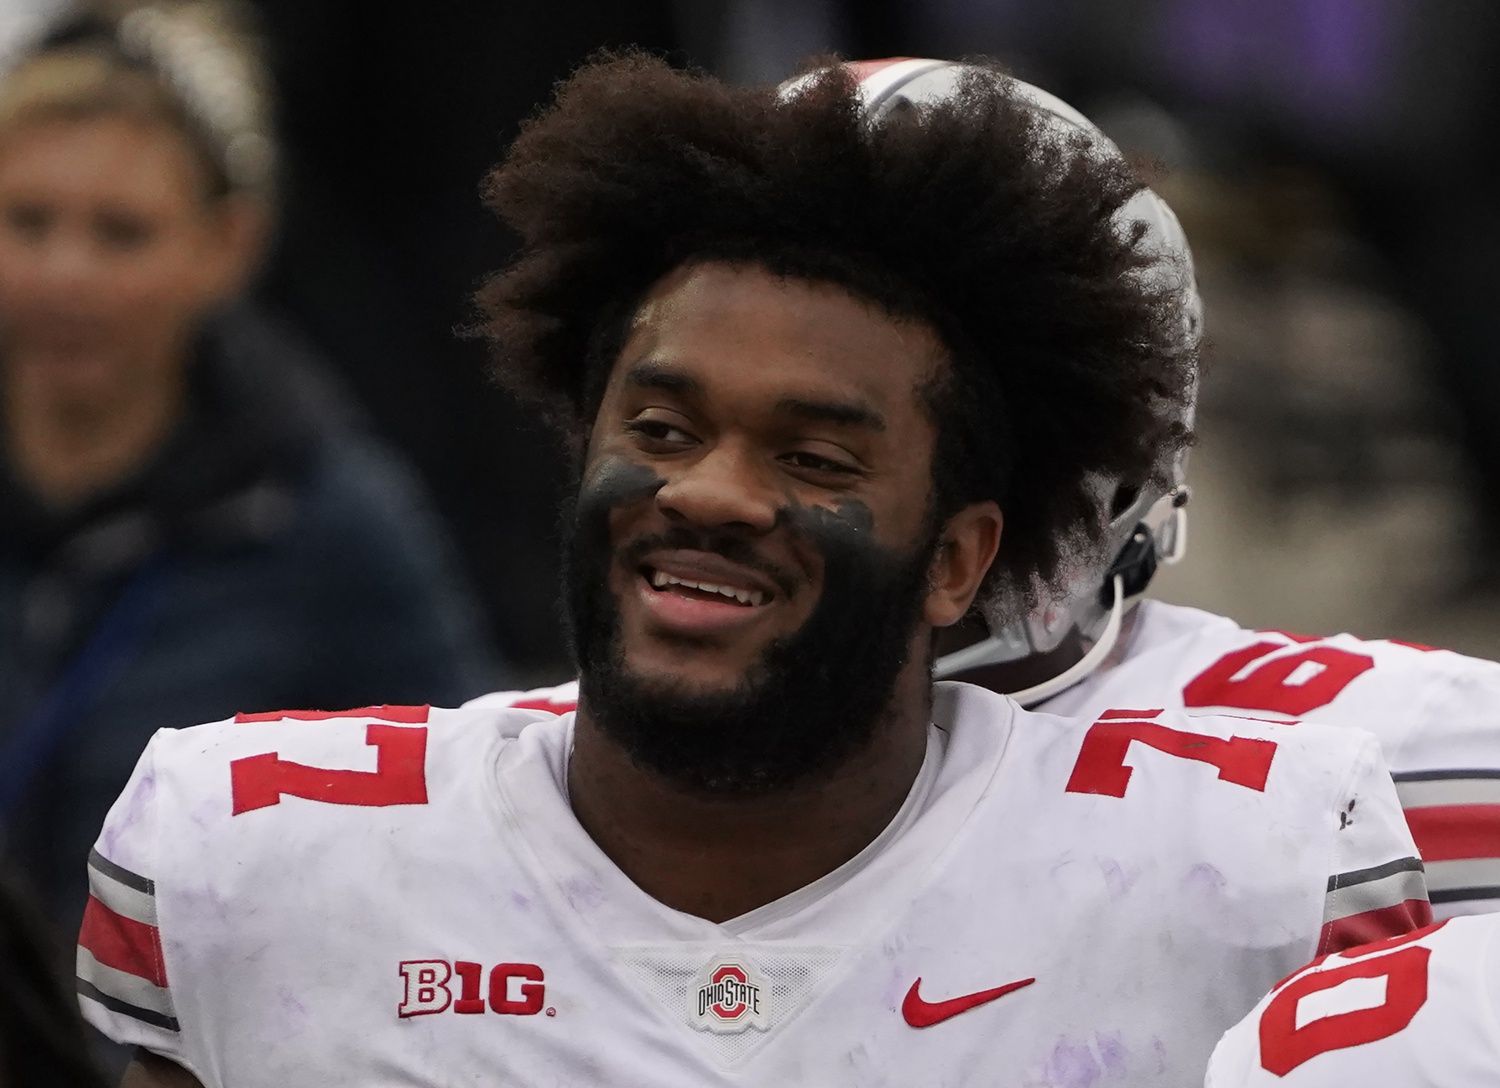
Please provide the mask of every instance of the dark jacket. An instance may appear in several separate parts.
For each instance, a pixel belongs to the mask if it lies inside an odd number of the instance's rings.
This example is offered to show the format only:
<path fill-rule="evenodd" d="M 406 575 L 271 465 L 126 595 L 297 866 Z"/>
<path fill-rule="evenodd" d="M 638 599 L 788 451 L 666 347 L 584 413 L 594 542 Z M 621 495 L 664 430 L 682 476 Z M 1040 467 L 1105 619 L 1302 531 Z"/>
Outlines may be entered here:
<path fill-rule="evenodd" d="M 191 372 L 191 409 L 171 440 L 147 468 L 125 484 L 72 510 L 47 509 L 0 465 L 0 840 L 62 926 L 71 928 L 82 913 L 85 855 L 151 732 L 255 710 L 348 707 L 381 703 L 453 704 L 502 684 L 442 538 L 409 472 L 353 422 L 350 408 L 327 390 L 281 334 L 242 316 L 205 335 Z"/>

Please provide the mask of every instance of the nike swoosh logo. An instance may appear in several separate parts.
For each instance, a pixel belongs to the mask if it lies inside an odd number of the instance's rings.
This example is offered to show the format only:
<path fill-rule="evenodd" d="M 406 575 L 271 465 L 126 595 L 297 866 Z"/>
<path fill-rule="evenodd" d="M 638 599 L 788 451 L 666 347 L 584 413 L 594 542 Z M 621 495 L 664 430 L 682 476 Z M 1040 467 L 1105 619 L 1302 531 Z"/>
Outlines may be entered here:
<path fill-rule="evenodd" d="M 919 993 L 921 981 L 920 976 L 913 984 L 904 999 L 901 1011 L 907 1023 L 914 1028 L 923 1028 L 931 1026 L 1030 985 L 1035 982 L 1035 978 L 1029 978 L 1009 983 L 1002 986 L 936 1002 L 929 1002 L 922 999 Z"/>

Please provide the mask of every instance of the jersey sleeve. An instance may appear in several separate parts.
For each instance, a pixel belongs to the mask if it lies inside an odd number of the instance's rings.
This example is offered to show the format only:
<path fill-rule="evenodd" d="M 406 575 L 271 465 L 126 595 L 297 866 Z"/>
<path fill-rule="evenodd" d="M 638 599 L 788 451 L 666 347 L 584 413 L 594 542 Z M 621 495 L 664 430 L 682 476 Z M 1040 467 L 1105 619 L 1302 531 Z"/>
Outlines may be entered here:
<path fill-rule="evenodd" d="M 159 735 L 149 743 L 124 791 L 112 807 L 87 863 L 89 891 L 76 952 L 77 987 L 82 1013 L 88 1022 L 116 1043 L 147 1048 L 193 1071 L 183 1054 L 181 1026 L 173 999 L 160 926 L 157 893 L 162 861 L 158 848 L 160 819 L 156 763 Z"/>
<path fill-rule="evenodd" d="M 1318 954 L 1324 954 L 1412 931 L 1432 921 L 1422 863 L 1398 801 L 1394 784 L 1374 737 L 1363 737 L 1346 788 L 1342 791 L 1337 813 Z"/>
<path fill-rule="evenodd" d="M 1500 665 L 1443 651 L 1405 650 L 1427 667 L 1421 677 L 1424 696 L 1419 724 L 1390 759 L 1399 796 L 1424 863 L 1435 915 L 1445 917 L 1500 910 Z"/>

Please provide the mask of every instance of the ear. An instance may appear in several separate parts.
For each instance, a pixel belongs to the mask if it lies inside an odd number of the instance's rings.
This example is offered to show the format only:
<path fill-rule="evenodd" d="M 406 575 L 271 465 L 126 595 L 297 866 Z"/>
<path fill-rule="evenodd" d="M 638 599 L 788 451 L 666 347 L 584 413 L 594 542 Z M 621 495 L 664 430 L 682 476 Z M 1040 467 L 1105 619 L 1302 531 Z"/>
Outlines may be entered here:
<path fill-rule="evenodd" d="M 264 200 L 249 195 L 232 193 L 220 199 L 210 211 L 208 246 L 204 267 L 204 283 L 205 301 L 211 305 L 224 303 L 242 294 L 259 268 L 269 235 L 271 218 L 270 209 Z"/>
<path fill-rule="evenodd" d="M 946 627 L 958 622 L 968 611 L 997 553 L 1004 519 L 996 503 L 987 501 L 969 505 L 949 519 L 945 526 L 929 574 L 929 588 L 924 604 L 924 619 L 932 627 Z"/>

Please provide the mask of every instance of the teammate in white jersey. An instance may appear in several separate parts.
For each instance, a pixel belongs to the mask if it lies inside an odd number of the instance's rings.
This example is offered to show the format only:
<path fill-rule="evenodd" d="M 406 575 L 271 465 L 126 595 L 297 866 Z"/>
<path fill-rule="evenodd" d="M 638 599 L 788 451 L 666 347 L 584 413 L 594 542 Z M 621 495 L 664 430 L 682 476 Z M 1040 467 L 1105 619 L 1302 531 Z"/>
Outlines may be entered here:
<path fill-rule="evenodd" d="M 1215 1049 L 1205 1088 L 1346 1088 L 1358 1085 L 1422 1088 L 1492 1088 L 1500 1078 L 1500 915 L 1447 920 L 1415 932 L 1325 957 L 1278 985 Z"/>
<path fill-rule="evenodd" d="M 1177 443 L 1193 365 L 1181 294 L 1152 274 L 1162 257 L 1125 216 L 1139 187 L 1106 143 L 1060 139 L 1004 76 L 921 61 L 887 77 L 947 79 L 949 101 L 866 123 L 847 75 L 832 71 L 789 92 L 732 89 L 635 54 L 586 66 L 526 130 L 490 183 L 491 200 L 524 245 L 482 298 L 502 377 L 543 399 L 579 454 L 579 486 L 564 523 L 567 614 L 582 681 L 577 712 L 387 707 L 329 714 L 275 712 L 157 735 L 99 837 L 78 957 L 84 1010 L 109 1036 L 148 1051 L 130 1075 L 133 1085 L 632 1084 L 1197 1084 L 1214 1041 L 1276 979 L 1317 952 L 1411 929 L 1428 918 L 1420 868 L 1374 740 L 1354 732 L 1124 707 L 1087 722 L 1029 714 L 978 687 L 931 684 L 932 638 L 999 582 L 1047 581 L 1091 545 L 1092 477 L 1142 475 Z"/>
<path fill-rule="evenodd" d="M 1116 544 L 1114 565 L 1078 576 L 1074 590 L 1021 622 L 992 622 L 993 636 L 971 620 L 965 625 L 971 645 L 940 658 L 936 674 L 1010 693 L 1029 708 L 1083 718 L 1113 706 L 1149 705 L 1198 713 L 1220 712 L 1357 727 L 1377 736 L 1395 778 L 1397 791 L 1424 863 L 1434 914 L 1440 918 L 1500 910 L 1500 664 L 1400 640 L 1370 640 L 1344 634 L 1323 637 L 1273 630 L 1247 630 L 1229 618 L 1141 597 L 1159 561 L 1174 561 L 1182 555 L 1185 489 L 1177 463 L 1177 483 L 1168 489 L 1133 488 L 1134 504 L 1121 503 L 1108 531 Z M 1007 608 L 1003 599 L 989 613 L 1004 616 Z"/>
<path fill-rule="evenodd" d="M 1070 716 L 1088 716 L 1110 706 L 1150 704 L 1198 713 L 1222 712 L 1359 727 L 1376 735 L 1395 777 L 1397 792 L 1424 862 L 1434 912 L 1439 918 L 1500 909 L 1500 664 L 1396 640 L 1364 640 L 1347 635 L 1318 638 L 1277 631 L 1250 631 L 1225 618 L 1189 608 L 1148 601 L 1139 603 L 1113 656 L 1089 678 L 1041 703 L 1040 710 Z"/>
<path fill-rule="evenodd" d="M 1324 638 L 1244 629 L 1230 619 L 1160 602 L 1139 602 L 1159 564 L 1181 559 L 1186 539 L 1185 453 L 1175 455 L 1165 479 L 1123 477 L 1098 489 L 1106 546 L 1100 562 L 1081 564 L 1064 593 L 1020 621 L 1017 594 L 1003 589 L 986 603 L 987 623 L 971 620 L 946 641 L 952 651 L 938 661 L 937 676 L 977 682 L 1045 711 L 1084 717 L 1119 705 L 1213 709 L 1358 727 L 1374 733 L 1381 742 L 1422 856 L 1435 911 L 1441 918 L 1500 908 L 1500 664 L 1394 640 L 1362 640 L 1346 634 Z M 878 71 L 867 81 L 866 108 L 876 113 L 923 104 L 947 92 L 942 84 L 915 79 L 889 90 Z M 1188 250 L 1175 220 L 1163 206 L 1153 225 L 1190 270 Z M 1087 125 L 1072 109 L 1052 99 L 1051 115 Z"/>

